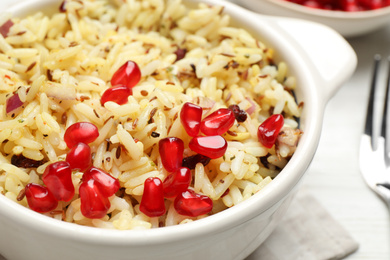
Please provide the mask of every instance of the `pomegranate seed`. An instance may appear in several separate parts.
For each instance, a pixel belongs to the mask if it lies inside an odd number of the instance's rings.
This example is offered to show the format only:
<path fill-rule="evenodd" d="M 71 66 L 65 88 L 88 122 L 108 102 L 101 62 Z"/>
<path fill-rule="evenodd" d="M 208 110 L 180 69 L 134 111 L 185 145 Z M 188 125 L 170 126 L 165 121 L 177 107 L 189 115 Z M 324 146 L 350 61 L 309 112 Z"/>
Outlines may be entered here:
<path fill-rule="evenodd" d="M 190 141 L 189 146 L 190 149 L 195 152 L 203 155 L 208 157 L 212 159 L 215 159 L 223 156 L 224 155 L 227 148 L 227 143 L 225 139 L 221 136 L 220 135 L 217 135 L 213 136 L 201 136 L 195 137 Z"/>
<path fill-rule="evenodd" d="M 71 148 L 80 142 L 87 144 L 93 142 L 99 135 L 98 129 L 94 124 L 87 122 L 78 122 L 68 127 L 65 132 L 64 136 L 64 140 L 69 148 Z"/>
<path fill-rule="evenodd" d="M 283 126 L 284 122 L 284 117 L 280 114 L 275 114 L 266 119 L 258 128 L 258 132 L 257 133 L 259 142 L 263 144 L 263 146 L 268 147 L 266 148 L 271 148 L 274 144 L 280 131 Z"/>
<path fill-rule="evenodd" d="M 81 203 L 80 208 L 82 215 L 88 218 L 94 219 L 98 219 L 104 217 L 107 213 L 107 212 L 111 205 L 109 199 L 101 193 L 100 189 L 93 178 L 89 180 L 84 182 L 80 185 L 79 189 L 80 201 Z"/>
<path fill-rule="evenodd" d="M 230 110 L 225 108 L 221 108 L 211 114 L 202 120 L 200 127 L 201 132 L 208 136 L 217 135 L 221 135 L 223 134 L 227 131 L 233 126 L 235 119 L 234 113 Z"/>
<path fill-rule="evenodd" d="M 84 171 L 90 167 L 92 163 L 91 160 L 92 160 L 91 151 L 89 145 L 83 143 L 79 143 L 74 146 L 71 149 L 67 154 L 66 159 L 66 161 L 70 164 L 70 168 L 74 170 L 76 169 L 80 171 Z"/>
<path fill-rule="evenodd" d="M 165 197 L 170 198 L 174 197 L 183 192 L 187 190 L 190 184 L 192 179 L 192 175 L 190 169 L 189 169 L 185 167 L 181 167 L 176 171 L 167 176 L 163 183 L 163 187 L 164 195 Z"/>
<path fill-rule="evenodd" d="M 48 190 L 52 193 L 56 200 L 68 201 L 72 199 L 74 195 L 75 191 L 74 186 L 72 180 L 72 172 L 69 163 L 64 161 L 58 161 L 47 166 L 42 176 L 42 179 Z"/>
<path fill-rule="evenodd" d="M 195 169 L 197 163 L 202 163 L 204 167 L 205 166 L 210 162 L 210 158 L 206 156 L 200 154 L 196 154 L 182 159 L 182 167 L 186 167 L 192 170 L 193 169 Z"/>
<path fill-rule="evenodd" d="M 116 71 L 111 79 L 111 85 L 113 86 L 120 85 L 124 85 L 128 87 L 129 88 L 131 88 L 138 84 L 141 78 L 141 72 L 138 66 L 135 62 L 131 61 L 128 61 L 124 64 Z"/>
<path fill-rule="evenodd" d="M 95 181 L 95 185 L 99 187 L 100 191 L 103 196 L 109 197 L 116 193 L 119 190 L 120 186 L 119 180 L 110 175 L 110 174 L 99 168 L 93 167 L 92 167 L 83 173 L 83 182 L 86 182 L 92 179 Z"/>
<path fill-rule="evenodd" d="M 195 193 L 193 190 L 188 190 L 183 192 L 176 197 L 174 201 L 174 207 L 177 212 L 182 215 L 193 217 L 195 217 L 209 213 L 213 207 L 213 203 L 211 199 L 207 196 Z"/>
<path fill-rule="evenodd" d="M 166 137 L 168 138 L 161 139 L 159 142 L 159 151 L 161 158 L 162 163 L 165 169 L 169 172 L 175 172 L 181 165 L 183 157 L 184 148 L 184 144 L 182 140 L 178 138 L 174 137 Z"/>
<path fill-rule="evenodd" d="M 56 208 L 58 204 L 58 202 L 46 187 L 34 183 L 30 183 L 26 185 L 25 189 L 25 193 L 28 204 L 31 209 L 37 212 L 42 213 L 50 212 Z"/>
<path fill-rule="evenodd" d="M 304 2 L 304 0 L 286 0 L 297 4 L 298 4 L 302 5 Z"/>
<path fill-rule="evenodd" d="M 133 94 L 132 93 L 132 89 L 131 89 L 124 85 L 117 85 L 115 86 L 107 89 L 103 94 L 101 98 L 101 104 L 103 107 L 105 103 L 109 101 L 112 101 L 120 105 L 126 104 L 128 101 L 128 97 Z"/>
<path fill-rule="evenodd" d="M 317 3 L 319 2 L 308 0 L 310 1 L 305 1 L 303 4 L 304 6 L 312 8 L 321 9 L 322 9 L 322 5 L 319 4 L 321 3 Z"/>
<path fill-rule="evenodd" d="M 328 5 L 336 5 L 340 2 L 337 0 L 317 0 L 319 4 L 323 6 Z M 302 3 L 304 2 L 303 0 Z"/>
<path fill-rule="evenodd" d="M 162 181 L 156 177 L 152 177 L 145 180 L 144 186 L 144 190 L 140 205 L 140 211 L 146 215 L 150 217 L 155 217 L 164 215 L 166 211 L 165 207 L 164 198 L 163 186 Z"/>
<path fill-rule="evenodd" d="M 373 10 L 377 9 L 382 8 L 388 5 L 387 1 L 381 0 L 339 0 L 341 1 L 333 0 L 286 0 L 298 4 L 313 8 L 331 10 L 344 11 L 349 12 L 353 12 L 369 10 Z"/>
<path fill-rule="evenodd" d="M 183 106 L 180 113 L 180 119 L 183 126 L 188 135 L 194 137 L 198 135 L 200 128 L 200 124 L 202 117 L 202 111 L 203 111 L 202 107 L 196 105 L 188 102 L 183 105 Z"/>
<path fill-rule="evenodd" d="M 358 11 L 359 8 L 358 5 L 357 1 L 353 0 L 341 0 L 340 2 L 340 6 L 342 10 L 349 11 Z"/>
<path fill-rule="evenodd" d="M 356 3 L 357 6 L 359 4 L 366 9 L 371 10 L 378 9 L 384 7 L 384 3 L 383 5 L 382 0 L 357 0 Z"/>

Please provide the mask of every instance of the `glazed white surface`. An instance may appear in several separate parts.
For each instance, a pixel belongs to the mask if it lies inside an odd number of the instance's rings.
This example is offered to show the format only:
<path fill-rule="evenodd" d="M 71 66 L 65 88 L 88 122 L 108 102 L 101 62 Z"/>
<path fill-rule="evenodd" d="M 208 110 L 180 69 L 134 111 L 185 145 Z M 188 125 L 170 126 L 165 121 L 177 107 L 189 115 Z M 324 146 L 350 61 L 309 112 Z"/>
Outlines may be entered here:
<path fill-rule="evenodd" d="M 329 103 L 326 110 L 322 136 L 317 153 L 303 183 L 331 214 L 336 219 L 343 225 L 360 244 L 359 250 L 346 259 L 351 260 L 369 259 L 374 260 L 389 259 L 390 253 L 390 235 L 389 216 L 386 206 L 368 188 L 361 177 L 358 166 L 358 155 L 360 135 L 362 131 L 367 101 L 371 70 L 372 57 L 376 52 L 381 53 L 385 57 L 390 54 L 390 25 L 386 28 L 371 34 L 348 40 L 358 55 L 359 65 L 353 77 L 340 89 Z M 0 0 L 0 10 L 9 2 L 15 3 L 15 0 Z"/>

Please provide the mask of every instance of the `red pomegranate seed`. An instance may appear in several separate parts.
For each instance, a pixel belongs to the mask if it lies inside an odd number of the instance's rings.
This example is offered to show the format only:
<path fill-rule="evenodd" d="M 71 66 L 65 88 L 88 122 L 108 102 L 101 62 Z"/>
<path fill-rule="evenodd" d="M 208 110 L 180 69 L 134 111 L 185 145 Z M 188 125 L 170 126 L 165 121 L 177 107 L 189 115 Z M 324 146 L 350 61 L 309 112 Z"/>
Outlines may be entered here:
<path fill-rule="evenodd" d="M 189 102 L 188 102 L 183 105 L 183 106 L 180 113 L 180 119 L 183 126 L 188 135 L 194 137 L 198 135 L 200 128 L 200 124 L 202 117 L 202 111 L 203 111 L 202 107 L 196 105 Z"/>
<path fill-rule="evenodd" d="M 107 89 L 103 94 L 101 98 L 101 104 L 103 107 L 105 103 L 109 101 L 112 101 L 120 105 L 126 104 L 128 101 L 128 97 L 133 94 L 132 93 L 132 89 L 131 89 L 124 85 L 117 85 Z"/>
<path fill-rule="evenodd" d="M 190 184 L 192 179 L 192 175 L 190 169 L 185 167 L 181 167 L 176 171 L 167 176 L 163 183 L 163 187 L 164 195 L 166 198 L 170 198 L 174 197 L 183 192 L 187 190 Z"/>
<path fill-rule="evenodd" d="M 174 201 L 174 207 L 177 212 L 182 215 L 193 217 L 195 217 L 209 213 L 213 207 L 213 203 L 211 199 L 207 196 L 195 193 L 193 190 L 188 190 L 183 192 L 176 197 Z"/>
<path fill-rule="evenodd" d="M 74 195 L 75 191 L 74 186 L 72 180 L 72 171 L 68 162 L 62 161 L 58 161 L 47 166 L 42 176 L 42 179 L 47 188 L 59 202 L 60 200 L 64 201 L 68 201 L 72 199 Z"/>
<path fill-rule="evenodd" d="M 104 196 L 101 191 L 94 179 L 89 180 L 84 182 L 80 185 L 79 189 L 80 201 L 81 203 L 80 208 L 81 212 L 85 217 L 93 219 L 98 219 L 104 217 L 107 213 L 107 212 L 111 205 L 108 197 Z"/>
<path fill-rule="evenodd" d="M 305 1 L 303 4 L 304 6 L 312 8 L 321 9 L 323 8 L 322 5 L 319 5 L 321 4 L 315 1 L 307 0 L 309 1 Z"/>
<path fill-rule="evenodd" d="M 340 6 L 342 10 L 349 11 L 358 11 L 359 9 L 358 4 L 356 0 L 341 0 L 340 2 Z"/>
<path fill-rule="evenodd" d="M 109 197 L 113 195 L 119 190 L 120 186 L 119 180 L 110 175 L 110 174 L 99 168 L 93 167 L 91 167 L 91 168 L 84 172 L 82 180 L 85 182 L 91 180 L 91 179 L 95 181 L 95 186 L 99 187 L 100 191 L 103 196 Z"/>
<path fill-rule="evenodd" d="M 304 1 L 305 0 L 286 0 L 297 4 L 301 4 L 302 5 Z"/>
<path fill-rule="evenodd" d="M 178 138 L 174 137 L 166 137 L 168 138 L 161 139 L 159 142 L 159 151 L 161 158 L 162 163 L 165 169 L 169 172 L 174 172 L 180 167 L 181 167 L 183 156 L 184 148 L 184 144 L 182 140 Z"/>
<path fill-rule="evenodd" d="M 128 61 L 120 67 L 114 74 L 111 79 L 111 85 L 113 86 L 120 85 L 124 85 L 128 87 L 129 88 L 131 88 L 137 85 L 141 78 L 141 72 L 138 66 L 135 62 L 131 61 Z"/>
<path fill-rule="evenodd" d="M 220 135 L 216 135 L 214 136 L 201 136 L 195 137 L 190 141 L 189 146 L 190 149 L 195 152 L 208 157 L 212 159 L 215 159 L 223 156 L 224 155 L 227 148 L 227 143 L 225 139 L 221 136 Z"/>
<path fill-rule="evenodd" d="M 28 204 L 31 209 L 37 212 L 42 213 L 50 212 L 56 208 L 58 204 L 58 202 L 54 197 L 48 190 L 47 188 L 38 184 L 32 183 L 30 183 L 26 185 L 25 189 L 25 193 Z"/>
<path fill-rule="evenodd" d="M 141 212 L 150 217 L 156 217 L 164 215 L 166 211 L 165 207 L 164 198 L 163 186 L 162 182 L 158 177 L 152 177 L 145 180 L 144 186 L 144 190 L 139 208 Z"/>
<path fill-rule="evenodd" d="M 382 0 L 357 0 L 352 2 L 355 2 L 355 5 L 359 5 L 359 4 L 364 8 L 370 10 L 378 9 L 384 7 L 384 4 Z M 352 0 L 350 0 L 346 2 L 350 2 Z"/>
<path fill-rule="evenodd" d="M 259 142 L 263 144 L 263 146 L 268 147 L 266 148 L 271 148 L 274 144 L 280 131 L 283 126 L 284 122 L 284 117 L 280 114 L 275 114 L 266 119 L 258 128 L 258 132 L 257 133 Z"/>
<path fill-rule="evenodd" d="M 70 165 L 70 169 L 74 170 L 76 169 L 80 171 L 84 171 L 86 170 L 90 167 L 92 163 L 92 158 L 90 146 L 84 143 L 78 143 L 70 149 L 71 150 L 67 153 L 66 160 Z"/>
<path fill-rule="evenodd" d="M 335 6 L 339 4 L 341 2 L 338 0 L 318 0 L 319 3 L 324 6 L 328 5 L 332 5 Z"/>
<path fill-rule="evenodd" d="M 382 0 L 339 0 L 341 1 L 333 0 L 286 0 L 298 4 L 314 8 L 321 9 L 341 11 L 352 12 L 371 10 L 382 8 L 389 5 L 388 1 Z"/>
<path fill-rule="evenodd" d="M 83 143 L 87 144 L 93 142 L 99 136 L 99 132 L 97 127 L 93 124 L 88 122 L 78 122 L 68 127 L 65 132 L 64 136 L 64 140 L 69 148 L 71 148 L 78 143 L 82 142 Z"/>
<path fill-rule="evenodd" d="M 200 127 L 201 132 L 208 136 L 217 135 L 221 135 L 228 131 L 233 125 L 235 120 L 235 118 L 234 113 L 230 110 L 225 108 L 221 108 L 209 115 L 205 118 L 202 121 Z"/>

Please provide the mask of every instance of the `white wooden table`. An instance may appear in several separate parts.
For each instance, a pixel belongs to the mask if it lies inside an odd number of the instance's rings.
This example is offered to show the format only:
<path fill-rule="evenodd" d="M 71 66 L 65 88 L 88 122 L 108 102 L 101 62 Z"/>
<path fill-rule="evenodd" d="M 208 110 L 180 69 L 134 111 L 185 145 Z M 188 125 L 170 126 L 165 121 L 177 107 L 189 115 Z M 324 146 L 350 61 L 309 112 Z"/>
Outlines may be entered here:
<path fill-rule="evenodd" d="M 328 104 L 325 117 L 322 136 L 317 153 L 303 183 L 324 206 L 334 218 L 342 224 L 346 229 L 360 244 L 359 250 L 346 259 L 351 260 L 386 260 L 390 259 L 390 220 L 388 211 L 384 203 L 366 186 L 361 177 L 358 165 L 359 142 L 363 127 L 372 68 L 372 58 L 375 53 L 379 53 L 386 57 L 390 54 L 390 23 L 388 27 L 362 37 L 348 39 L 358 56 L 359 63 L 356 71 L 352 78 L 346 83 Z M 0 0 L 0 10 L 8 3 L 16 0 Z"/>

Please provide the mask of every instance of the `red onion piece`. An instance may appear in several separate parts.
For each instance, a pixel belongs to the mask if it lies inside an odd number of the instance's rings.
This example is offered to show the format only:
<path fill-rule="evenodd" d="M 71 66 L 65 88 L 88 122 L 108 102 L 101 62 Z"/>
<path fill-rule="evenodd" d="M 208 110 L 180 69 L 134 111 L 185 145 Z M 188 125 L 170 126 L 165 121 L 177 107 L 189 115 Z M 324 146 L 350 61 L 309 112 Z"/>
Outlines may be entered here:
<path fill-rule="evenodd" d="M 8 34 L 10 29 L 13 25 L 14 24 L 11 20 L 7 20 L 4 24 L 0 26 L 0 33 L 4 38 L 7 37 Z"/>
<path fill-rule="evenodd" d="M 247 110 L 246 108 L 246 112 L 250 115 L 254 112 L 256 107 L 254 101 L 251 99 L 247 97 L 246 98 L 251 104 L 251 108 L 250 106 Z"/>
<path fill-rule="evenodd" d="M 63 85 L 56 83 L 47 83 L 49 84 L 45 84 L 42 88 L 41 91 L 45 92 L 48 97 L 51 97 L 60 100 L 75 100 L 77 97 L 76 92 L 74 88 Z"/>
<path fill-rule="evenodd" d="M 193 103 L 199 105 L 203 110 L 203 116 L 209 113 L 213 108 L 216 102 L 213 100 L 207 97 L 203 97 L 199 96 L 199 97 L 193 99 L 192 102 Z"/>
<path fill-rule="evenodd" d="M 6 104 L 6 112 L 7 114 L 22 106 L 24 104 L 20 99 L 18 94 L 14 94 L 14 95 L 7 99 Z"/>

